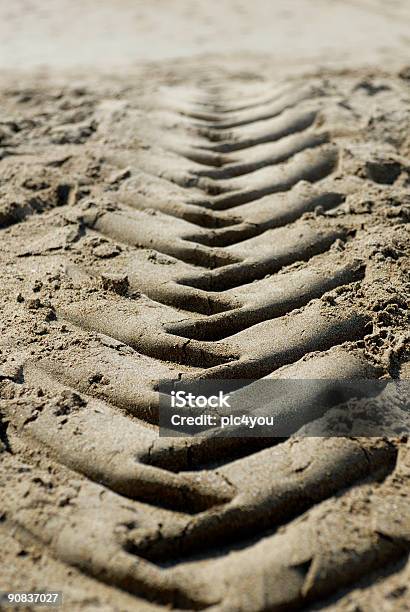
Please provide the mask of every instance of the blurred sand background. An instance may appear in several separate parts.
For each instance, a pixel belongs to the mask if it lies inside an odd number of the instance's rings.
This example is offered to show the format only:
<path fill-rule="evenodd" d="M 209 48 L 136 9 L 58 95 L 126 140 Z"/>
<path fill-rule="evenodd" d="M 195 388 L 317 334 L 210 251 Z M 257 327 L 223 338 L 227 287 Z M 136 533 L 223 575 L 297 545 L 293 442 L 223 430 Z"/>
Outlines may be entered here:
<path fill-rule="evenodd" d="M 28 70 L 32 71 L 91 70 L 102 72 L 125 70 L 141 62 L 190 58 L 199 55 L 222 54 L 226 56 L 266 55 L 277 64 L 297 65 L 301 68 L 308 66 L 352 67 L 370 65 L 391 69 L 408 61 L 410 45 L 410 2 L 405 0 L 251 0 L 54 0 L 0 0 L 0 71 Z"/>

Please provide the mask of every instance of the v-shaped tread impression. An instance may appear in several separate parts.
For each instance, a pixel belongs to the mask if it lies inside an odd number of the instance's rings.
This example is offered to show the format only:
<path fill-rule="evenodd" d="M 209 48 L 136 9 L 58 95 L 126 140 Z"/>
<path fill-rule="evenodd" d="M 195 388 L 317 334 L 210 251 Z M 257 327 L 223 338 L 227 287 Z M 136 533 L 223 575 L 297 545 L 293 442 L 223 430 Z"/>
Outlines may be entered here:
<path fill-rule="evenodd" d="M 204 87 L 162 87 L 139 102 L 132 88 L 95 105 L 95 126 L 84 142 L 67 145 L 67 172 L 86 172 L 68 198 L 38 218 L 33 208 L 15 232 L 4 233 L 5 252 L 19 255 L 7 263 L 15 277 L 30 279 L 35 268 L 43 275 L 30 298 L 20 293 L 8 316 L 11 323 L 3 339 L 5 365 L 0 368 L 6 399 L 0 406 L 1 504 L 0 522 L 5 529 L 118 593 L 126 592 L 138 608 L 144 598 L 148 610 L 276 611 L 325 605 L 326 598 L 348 592 L 388 564 L 400 563 L 410 550 L 410 530 L 407 508 L 410 495 L 409 448 L 404 438 L 358 437 L 348 429 L 347 404 L 330 391 L 345 381 L 401 376 L 404 345 L 404 255 L 408 247 L 404 219 L 393 205 L 395 186 L 372 180 L 367 157 L 374 148 L 382 161 L 384 148 L 373 134 L 365 141 L 358 89 L 352 81 L 334 77 L 331 81 L 314 78 L 279 84 L 247 84 L 238 79 Z M 211 430 L 192 438 L 158 436 L 160 379 L 190 380 L 232 379 L 232 395 L 245 406 L 254 397 L 274 415 L 277 437 L 244 437 L 242 430 L 230 428 L 230 437 Z M 263 382 L 305 380 L 306 386 L 273 398 L 261 392 Z M 344 423 L 346 436 L 315 437 L 306 434 L 327 419 Z M 48 144 L 36 132 L 45 160 L 49 160 Z M 16 320 L 28 339 L 13 332 Z M 25 248 L 15 249 L 20 238 Z"/>

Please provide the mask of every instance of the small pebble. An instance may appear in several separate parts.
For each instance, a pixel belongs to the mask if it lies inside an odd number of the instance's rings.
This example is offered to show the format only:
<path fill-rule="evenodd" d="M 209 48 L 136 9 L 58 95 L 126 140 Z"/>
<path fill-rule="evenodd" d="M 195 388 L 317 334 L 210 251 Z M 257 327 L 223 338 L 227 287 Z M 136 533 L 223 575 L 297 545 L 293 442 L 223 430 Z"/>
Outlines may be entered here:
<path fill-rule="evenodd" d="M 93 252 L 96 257 L 103 258 L 109 258 L 117 256 L 121 251 L 120 246 L 107 243 L 106 244 L 102 244 L 94 248 Z"/>

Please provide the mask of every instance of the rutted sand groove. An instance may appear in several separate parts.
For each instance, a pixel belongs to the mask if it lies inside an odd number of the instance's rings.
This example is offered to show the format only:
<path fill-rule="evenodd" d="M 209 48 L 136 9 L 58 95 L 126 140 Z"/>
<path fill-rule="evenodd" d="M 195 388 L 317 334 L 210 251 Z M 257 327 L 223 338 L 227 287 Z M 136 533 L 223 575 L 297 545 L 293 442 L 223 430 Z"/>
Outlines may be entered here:
<path fill-rule="evenodd" d="M 16 322 L 4 333 L 3 408 L 12 456 L 4 447 L 4 524 L 44 545 L 51 555 L 112 587 L 173 608 L 256 611 L 301 608 L 354 585 L 362 577 L 400 559 L 410 550 L 410 538 L 405 509 L 408 493 L 408 451 L 403 440 L 337 438 L 243 439 L 187 439 L 157 438 L 159 378 L 376 378 L 397 372 L 406 355 L 405 332 L 406 212 L 400 208 L 409 174 L 403 157 L 388 150 L 377 132 L 363 133 L 363 95 L 350 78 L 328 82 L 295 83 L 276 94 L 271 84 L 237 103 L 234 86 L 231 100 L 218 86 L 185 92 L 175 88 L 150 97 L 152 109 L 139 108 L 131 91 L 121 91 L 121 99 L 103 101 L 90 94 L 79 125 L 63 123 L 50 137 L 61 139 L 59 155 L 42 132 L 29 140 L 33 156 L 39 140 L 54 168 L 61 160 L 72 201 L 48 202 L 49 214 L 21 214 L 22 223 L 3 234 L 11 275 L 6 284 L 14 292 L 17 274 L 26 280 L 12 307 L 5 303 L 6 316 Z M 279 407 L 283 416 L 303 402 L 303 398 L 289 398 Z M 400 82 L 385 79 L 394 92 L 385 105 L 400 101 Z M 51 195 L 41 166 L 34 189 Z M 28 296 L 27 284 L 35 266 L 41 277 Z M 28 335 L 22 343 L 14 330 L 19 323 Z M 395 515 L 393 531 L 384 517 Z M 343 129 L 347 115 L 350 123 L 348 136 Z M 62 180 L 58 170 L 48 182 Z M 351 112 L 342 104 L 348 94 Z"/>

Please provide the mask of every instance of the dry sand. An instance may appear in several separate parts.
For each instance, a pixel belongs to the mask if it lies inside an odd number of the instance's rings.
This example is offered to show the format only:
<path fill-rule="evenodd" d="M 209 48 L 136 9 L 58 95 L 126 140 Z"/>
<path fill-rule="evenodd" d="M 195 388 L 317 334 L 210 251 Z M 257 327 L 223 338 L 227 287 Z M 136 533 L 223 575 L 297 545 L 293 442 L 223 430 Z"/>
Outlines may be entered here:
<path fill-rule="evenodd" d="M 340 407 L 286 440 L 207 437 L 192 439 L 158 437 L 156 384 L 160 378 L 409 378 L 409 134 L 410 70 L 406 63 L 410 10 L 406 2 L 359 1 L 275 2 L 61 2 L 21 2 L 0 6 L 0 270 L 0 590 L 63 590 L 65 611 L 133 611 L 203 609 L 222 612 L 280 610 L 409 610 L 410 604 L 408 555 L 410 550 L 410 453 L 406 433 L 394 420 L 386 421 L 386 437 L 358 437 L 347 422 L 345 437 L 313 437 L 324 422 L 344 421 Z M 295 398 L 283 406 L 284 411 L 300 406 Z"/>
<path fill-rule="evenodd" d="M 407 60 L 410 40 L 408 24 L 410 10 L 406 0 L 277 0 L 270 2 L 255 0 L 251 3 L 244 0 L 225 0 L 204 2 L 200 0 L 153 0 L 149 2 L 138 0 L 53 0 L 16 0 L 12 3 L 2 2 L 0 8 L 0 68 L 13 71 L 17 69 L 30 70 L 41 67 L 58 71 L 62 69 L 126 70 L 140 62 L 166 60 L 210 54 L 266 54 L 271 62 L 303 69 L 331 64 L 347 67 L 371 64 L 385 69 Z"/>

